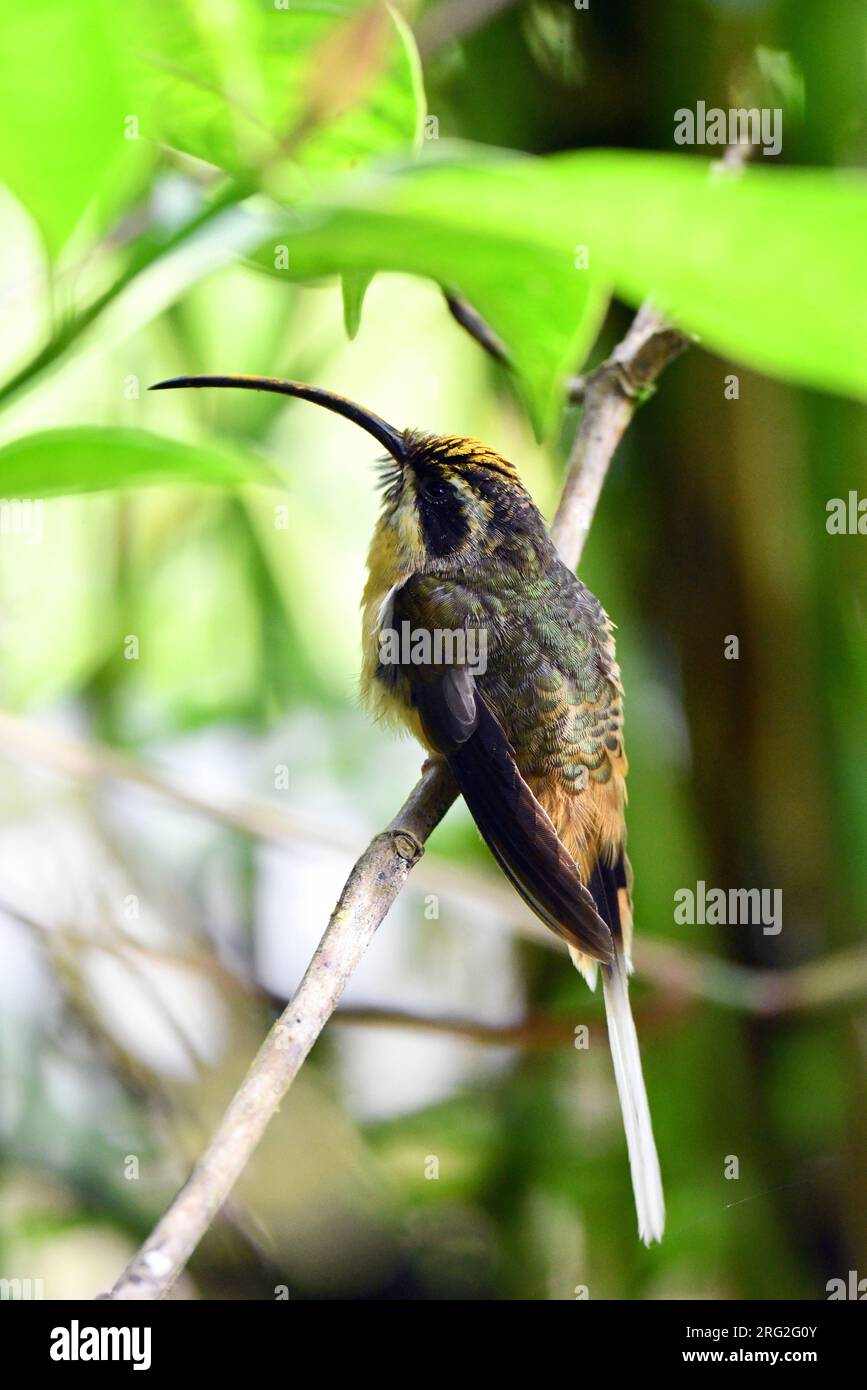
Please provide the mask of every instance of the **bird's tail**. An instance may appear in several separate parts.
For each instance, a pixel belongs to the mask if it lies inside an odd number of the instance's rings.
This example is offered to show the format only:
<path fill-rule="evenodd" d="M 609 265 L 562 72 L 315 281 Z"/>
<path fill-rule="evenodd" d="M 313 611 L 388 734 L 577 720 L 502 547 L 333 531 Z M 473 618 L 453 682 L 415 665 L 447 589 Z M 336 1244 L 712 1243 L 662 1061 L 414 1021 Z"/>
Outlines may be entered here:
<path fill-rule="evenodd" d="M 600 963 L 610 1045 L 626 1136 L 640 1237 L 648 1245 L 662 1238 L 664 1227 L 664 1202 L 660 1170 L 643 1076 L 637 1036 L 628 995 L 628 977 L 631 972 L 632 911 L 631 902 L 631 868 L 623 849 L 613 864 L 602 858 L 594 866 L 588 885 L 601 917 L 609 927 L 615 946 L 613 963 Z M 595 970 L 588 973 L 587 958 L 573 952 L 573 961 L 591 985 L 595 984 Z"/>
<path fill-rule="evenodd" d="M 661 1177 L 635 1027 L 628 994 L 628 972 L 623 952 L 618 950 L 614 964 L 601 966 L 609 1038 L 626 1137 L 640 1236 L 646 1245 L 661 1240 L 664 1228 L 665 1214 Z"/>

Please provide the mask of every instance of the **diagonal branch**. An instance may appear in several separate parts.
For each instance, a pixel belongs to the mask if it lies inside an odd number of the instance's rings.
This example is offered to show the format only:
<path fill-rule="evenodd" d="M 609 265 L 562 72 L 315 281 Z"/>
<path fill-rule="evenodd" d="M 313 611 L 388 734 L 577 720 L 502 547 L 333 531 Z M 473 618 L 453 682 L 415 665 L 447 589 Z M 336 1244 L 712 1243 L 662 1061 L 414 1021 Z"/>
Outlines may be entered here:
<path fill-rule="evenodd" d="M 347 982 L 423 849 L 424 842 L 451 804 L 456 792 L 442 765 L 429 765 L 391 824 L 371 842 L 352 870 L 313 958 L 292 1000 L 269 1032 L 246 1077 L 227 1110 L 213 1138 L 184 1187 L 115 1285 L 110 1297 L 117 1300 L 149 1300 L 165 1296 L 244 1169 L 269 1122 L 327 1022 Z"/>
<path fill-rule="evenodd" d="M 574 570 L 582 553 L 612 457 L 638 406 L 654 391 L 656 380 L 668 363 L 688 347 L 690 338 L 670 326 L 649 301 L 639 309 L 626 335 L 607 360 L 581 381 L 582 417 L 570 457 L 565 484 L 551 528 L 552 537 L 565 563 Z"/>
<path fill-rule="evenodd" d="M 427 838 L 449 808 L 458 793 L 443 763 L 431 762 L 390 826 L 373 840 L 353 868 L 315 954 L 295 995 L 271 1030 L 203 1156 L 146 1242 L 122 1273 L 109 1297 L 118 1300 L 156 1300 L 166 1295 L 239 1178 L 272 1117 L 338 1003 L 347 982 L 422 852 Z M 651 391 L 659 373 L 688 343 L 647 304 L 639 311 L 629 331 L 610 358 L 588 377 L 584 387 L 584 410 L 570 458 L 565 488 L 551 532 L 566 563 L 573 567 L 580 558 L 613 453 L 639 402 Z"/>
<path fill-rule="evenodd" d="M 510 365 L 507 351 L 504 344 L 481 316 L 466 299 L 456 293 L 444 291 L 444 298 L 450 313 L 457 323 L 467 331 L 492 359 L 501 365 Z"/>

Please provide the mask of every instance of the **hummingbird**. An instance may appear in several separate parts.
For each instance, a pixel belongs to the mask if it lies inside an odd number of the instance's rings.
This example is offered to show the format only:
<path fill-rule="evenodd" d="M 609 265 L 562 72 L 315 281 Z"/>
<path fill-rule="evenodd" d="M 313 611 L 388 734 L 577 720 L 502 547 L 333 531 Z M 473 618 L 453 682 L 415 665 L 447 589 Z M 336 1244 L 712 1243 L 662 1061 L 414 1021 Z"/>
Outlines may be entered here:
<path fill-rule="evenodd" d="M 560 559 L 541 515 L 513 465 L 477 439 L 396 429 L 375 413 L 330 390 L 277 377 L 201 375 L 163 380 L 150 389 L 227 388 L 268 391 L 310 401 L 351 421 L 372 436 L 387 452 L 381 461 L 382 508 L 369 549 L 367 580 L 362 599 L 362 698 L 375 717 L 410 730 L 430 755 L 445 760 L 486 845 L 526 905 L 565 943 L 574 964 L 592 990 L 601 974 L 610 1046 L 625 1131 L 640 1237 L 648 1245 L 664 1234 L 664 1204 L 661 1177 L 628 989 L 632 939 L 632 874 L 626 851 L 623 692 L 610 620 L 598 600 Z"/>

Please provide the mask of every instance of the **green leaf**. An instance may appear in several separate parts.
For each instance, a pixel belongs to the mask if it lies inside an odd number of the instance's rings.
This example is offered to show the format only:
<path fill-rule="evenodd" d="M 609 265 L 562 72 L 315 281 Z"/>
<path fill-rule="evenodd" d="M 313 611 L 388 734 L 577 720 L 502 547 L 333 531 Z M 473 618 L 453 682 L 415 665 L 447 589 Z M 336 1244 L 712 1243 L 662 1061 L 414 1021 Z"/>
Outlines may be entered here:
<path fill-rule="evenodd" d="M 292 3 L 283 8 L 248 0 L 217 8 L 203 0 L 178 7 L 177 0 L 136 0 L 134 9 L 149 125 L 165 143 L 240 177 L 254 176 L 262 188 L 278 196 L 294 197 L 301 187 L 297 168 L 324 173 L 352 170 L 372 155 L 407 152 L 418 144 L 424 105 L 417 51 L 406 24 L 383 5 L 348 3 L 333 5 Z"/>
<path fill-rule="evenodd" d="M 97 194 L 104 191 L 110 175 L 128 182 L 129 164 L 141 151 L 125 135 L 125 117 L 133 113 L 115 36 L 114 11 L 105 0 L 31 0 L 26 4 L 6 3 L 0 10 L 0 50 L 3 54 L 3 80 L 0 84 L 0 176 L 36 220 L 52 255 L 62 247 Z"/>
<path fill-rule="evenodd" d="M 598 333 L 607 300 L 605 286 L 594 276 L 575 267 L 575 235 L 557 242 L 528 231 L 522 209 L 533 192 L 532 172 L 538 161 L 497 159 L 487 164 L 460 160 L 402 167 L 375 180 L 365 179 L 348 192 L 332 194 L 331 201 L 297 214 L 281 235 L 290 247 L 288 275 L 302 280 L 333 273 L 405 272 L 425 276 L 464 295 L 506 345 L 537 433 L 545 433 L 559 416 L 565 378 L 579 367 Z M 488 199 L 503 204 L 505 216 L 488 215 Z M 261 264 L 268 269 L 270 250 L 262 250 Z"/>
<path fill-rule="evenodd" d="M 580 226 L 590 248 L 591 264 L 633 306 L 649 294 L 681 325 L 713 350 L 785 380 L 847 394 L 867 393 L 867 178 L 844 172 L 749 166 L 739 174 L 708 167 L 707 162 L 673 156 L 594 152 L 546 160 L 546 184 L 529 213 L 539 236 L 551 235 L 543 225 L 545 210 L 570 227 Z"/>
<path fill-rule="evenodd" d="M 563 378 L 578 368 L 596 333 L 608 288 L 634 306 L 650 294 L 677 323 L 720 353 L 787 380 L 858 395 L 867 389 L 867 257 L 867 182 L 860 176 L 818 171 L 752 168 L 735 175 L 690 157 L 594 151 L 540 159 L 503 157 L 459 148 L 436 162 L 398 168 L 347 185 L 294 218 L 285 231 L 293 277 L 311 278 L 332 272 L 408 271 L 459 288 L 505 342 L 537 425 L 549 425 L 556 415 Z M 580 267 L 585 247 L 588 269 Z"/>
<path fill-rule="evenodd" d="M 363 303 L 366 292 L 373 278 L 372 274 L 365 272 L 351 272 L 343 275 L 341 279 L 345 327 L 348 338 L 354 339 L 359 331 Z"/>
<path fill-rule="evenodd" d="M 262 459 L 210 445 L 193 445 L 135 429 L 86 426 L 54 429 L 25 436 L 0 447 L 0 494 L 5 499 L 30 499 L 155 484 L 186 483 L 214 484 L 228 487 L 248 483 L 279 486 L 279 478 Z"/>

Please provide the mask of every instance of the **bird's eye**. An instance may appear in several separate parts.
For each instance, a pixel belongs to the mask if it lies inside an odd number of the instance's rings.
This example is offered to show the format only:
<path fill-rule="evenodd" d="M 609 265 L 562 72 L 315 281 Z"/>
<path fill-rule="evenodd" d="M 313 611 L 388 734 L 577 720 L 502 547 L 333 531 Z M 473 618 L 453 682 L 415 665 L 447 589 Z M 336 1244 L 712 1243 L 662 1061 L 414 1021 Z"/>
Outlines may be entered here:
<path fill-rule="evenodd" d="M 450 496 L 451 490 L 450 486 L 442 477 L 434 477 L 426 484 L 425 491 L 427 497 L 436 502 L 445 500 Z"/>

